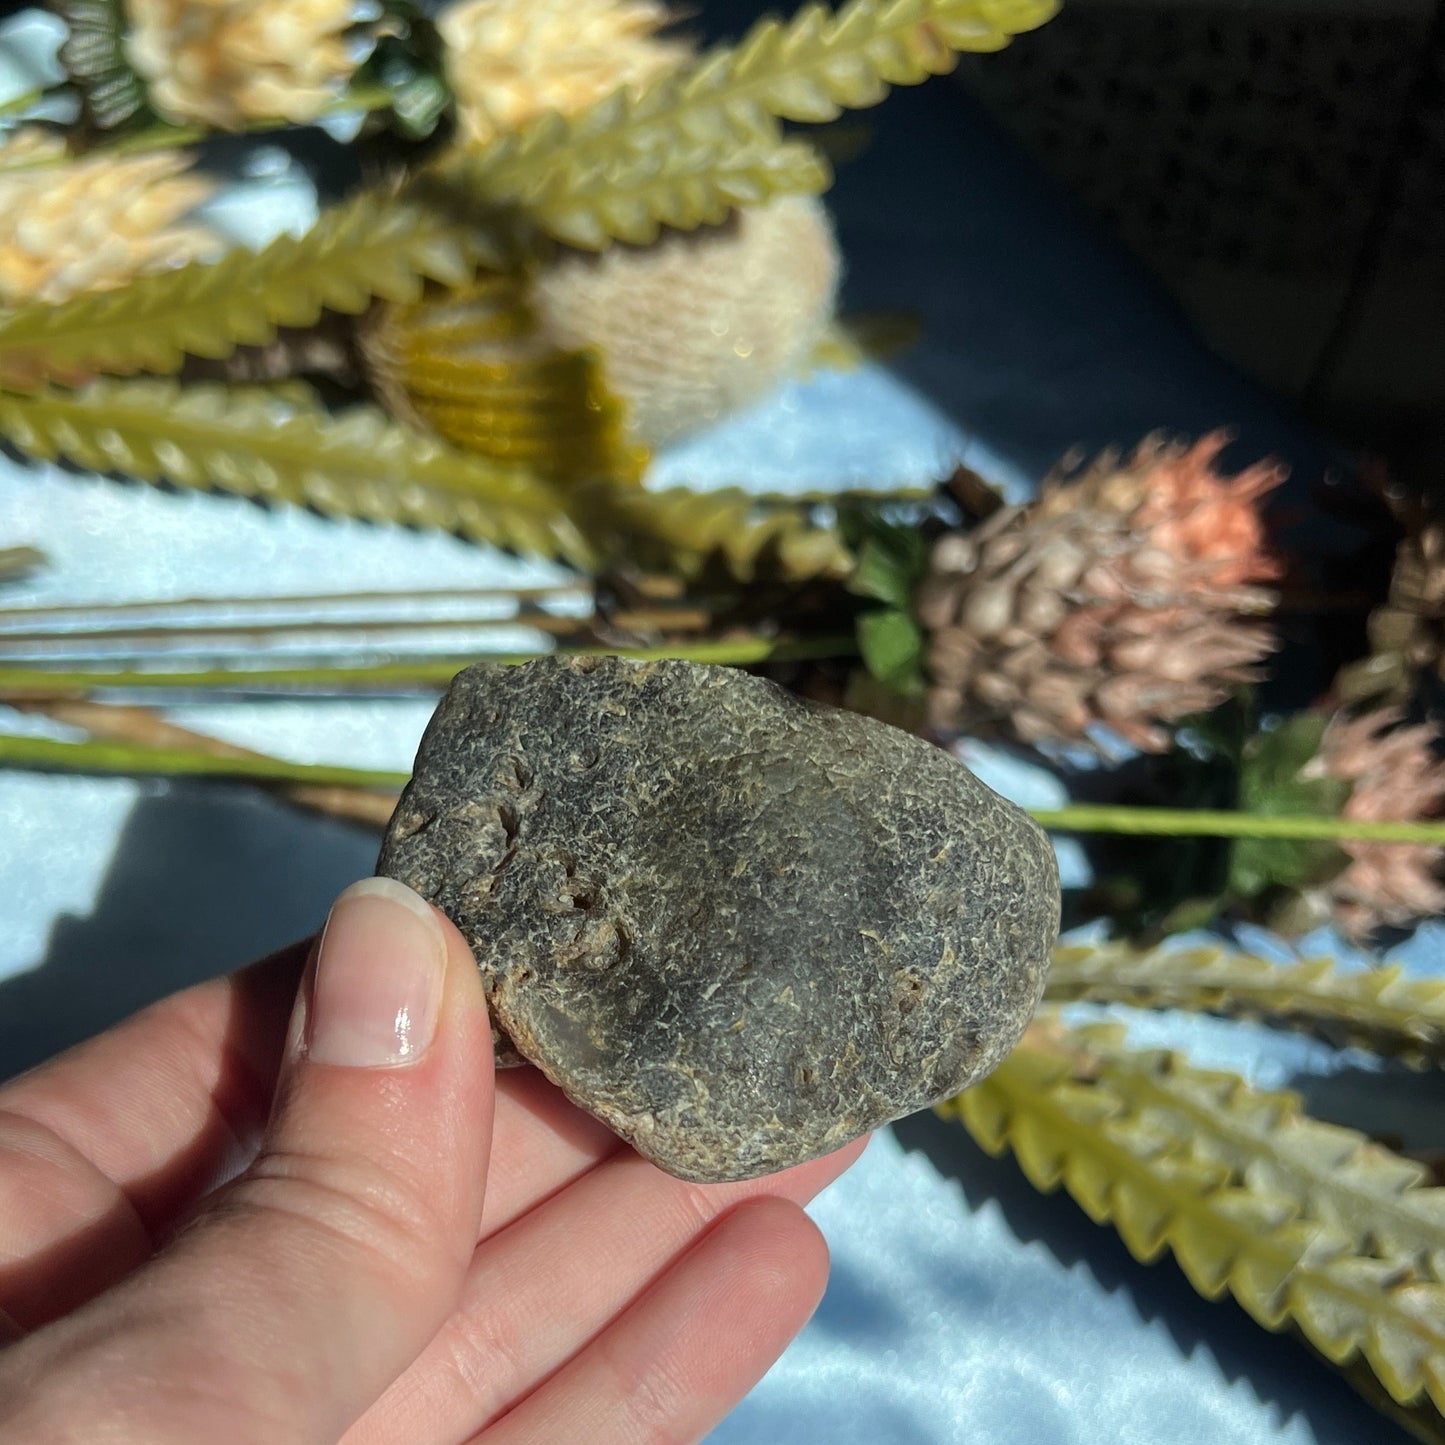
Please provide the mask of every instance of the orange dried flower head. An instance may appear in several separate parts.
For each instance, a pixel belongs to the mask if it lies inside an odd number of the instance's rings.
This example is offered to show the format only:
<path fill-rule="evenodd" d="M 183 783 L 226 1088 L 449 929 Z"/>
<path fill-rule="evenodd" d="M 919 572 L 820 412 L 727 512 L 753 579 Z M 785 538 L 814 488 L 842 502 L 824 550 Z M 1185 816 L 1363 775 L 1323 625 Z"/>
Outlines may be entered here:
<path fill-rule="evenodd" d="M 1405 725 L 1398 709 L 1386 708 L 1333 720 L 1322 738 L 1321 750 L 1312 767 L 1325 775 L 1350 782 L 1353 788 L 1342 810 L 1343 817 L 1360 821 L 1426 820 L 1445 816 L 1445 760 L 1440 756 L 1440 736 L 1431 724 Z M 1328 898 L 1335 921 L 1350 937 L 1362 941 L 1381 928 L 1404 926 L 1445 911 L 1445 850 L 1437 846 L 1346 841 L 1341 846 L 1351 862 L 1327 887 Z"/>
<path fill-rule="evenodd" d="M 937 543 L 916 606 L 930 637 L 926 663 L 932 677 L 930 719 L 938 729 L 1000 728 L 1026 742 L 1087 741 L 1092 728 L 1105 726 L 1136 748 L 1159 751 L 1169 744 L 1165 724 L 1220 702 L 1232 684 L 1249 680 L 1275 644 L 1269 628 L 1254 620 L 1272 609 L 1275 595 L 1264 586 L 1280 569 L 1267 547 L 1259 502 L 1284 477 L 1281 467 L 1262 462 L 1231 478 L 1215 468 L 1226 437 L 1216 433 L 1188 446 L 1149 439 L 1126 461 L 1108 455 L 1080 474 L 1052 476 L 1032 505 L 1004 509 L 972 533 L 947 535 Z"/>

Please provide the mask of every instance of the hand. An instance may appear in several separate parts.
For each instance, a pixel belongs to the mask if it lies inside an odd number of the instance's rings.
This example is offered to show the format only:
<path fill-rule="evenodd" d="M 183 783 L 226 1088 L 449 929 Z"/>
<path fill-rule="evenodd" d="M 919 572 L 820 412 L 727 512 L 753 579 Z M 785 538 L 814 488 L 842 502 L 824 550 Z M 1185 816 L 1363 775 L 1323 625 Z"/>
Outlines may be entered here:
<path fill-rule="evenodd" d="M 0 1438 L 11 1442 L 96 1441 L 175 1445 L 332 1445 L 434 1445 L 697 1440 L 733 1406 L 805 1322 L 823 1291 L 827 1250 L 800 1205 L 856 1158 L 862 1145 L 758 1182 L 723 1186 L 685 1185 L 649 1165 L 530 1070 L 506 1071 L 494 1089 L 487 1008 L 469 948 L 445 918 L 398 884 L 373 879 L 342 894 L 317 947 L 298 946 L 235 975 L 185 991 L 0 1090 L 0 1341 Z"/>

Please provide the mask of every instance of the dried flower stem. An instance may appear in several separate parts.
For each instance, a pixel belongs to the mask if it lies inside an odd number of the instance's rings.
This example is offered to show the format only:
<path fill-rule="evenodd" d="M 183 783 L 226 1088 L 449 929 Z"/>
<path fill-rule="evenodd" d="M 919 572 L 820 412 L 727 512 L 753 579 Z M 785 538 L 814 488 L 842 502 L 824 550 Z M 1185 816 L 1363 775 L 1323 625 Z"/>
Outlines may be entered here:
<path fill-rule="evenodd" d="M 48 698 L 83 696 L 103 690 L 158 690 L 239 693 L 278 692 L 332 695 L 433 691 L 445 686 L 460 669 L 477 662 L 514 666 L 532 660 L 538 653 L 521 654 L 481 654 L 463 658 L 423 659 L 351 666 L 275 668 L 218 668 L 197 671 L 149 670 L 87 671 L 0 666 L 0 700 L 15 697 Z M 694 641 L 643 648 L 558 649 L 566 655 L 616 656 L 641 661 L 676 659 L 719 665 L 747 666 L 770 662 L 846 657 L 855 653 L 852 637 L 785 639 L 749 636 L 732 639 Z"/>
<path fill-rule="evenodd" d="M 418 632 L 470 632 L 522 627 L 565 638 L 587 632 L 591 617 L 534 611 L 504 616 L 435 617 L 299 620 L 251 623 L 201 623 L 128 628 L 0 630 L 0 650 L 48 653 L 81 644 L 124 644 L 127 653 L 170 655 L 176 651 L 197 652 L 202 641 L 212 648 L 237 645 L 262 646 L 296 635 L 324 636 L 330 646 L 364 642 L 373 635 Z M 617 625 L 637 630 L 697 632 L 706 630 L 713 619 L 702 609 L 671 608 L 630 612 L 612 619 Z M 72 658 L 66 659 L 69 666 L 92 665 Z"/>
<path fill-rule="evenodd" d="M 273 765 L 275 758 L 172 723 L 149 708 L 70 700 L 53 702 L 15 702 L 19 711 L 41 714 L 87 731 L 95 738 L 153 748 L 203 752 L 214 758 L 247 759 Z M 396 794 L 337 784 L 298 784 L 284 788 L 285 795 L 295 803 L 329 815 L 381 828 L 386 826 L 396 802 Z"/>
<path fill-rule="evenodd" d="M 18 580 L 28 576 L 45 565 L 46 559 L 44 553 L 33 547 L 27 545 L 0 549 L 0 582 Z"/>
<path fill-rule="evenodd" d="M 212 127 L 201 125 L 173 125 L 161 123 L 122 137 L 87 147 L 85 155 L 129 155 L 196 144 L 215 133 Z M 395 97 L 381 86 L 357 86 L 319 113 L 309 125 L 331 117 L 361 112 L 372 114 L 389 109 Z M 63 152 L 58 155 L 28 157 L 0 167 L 0 171 L 34 170 L 66 164 L 76 158 Z M 296 123 L 270 118 L 244 122 L 229 133 L 261 133 L 296 128 Z M 41 98 L 38 91 L 11 103 L 19 110 Z M 8 105 L 0 109 L 1 117 L 11 109 Z"/>
<path fill-rule="evenodd" d="M 589 581 L 548 587 L 522 588 L 463 587 L 404 590 L 368 590 L 348 592 L 244 596 L 204 596 L 169 599 L 147 599 L 0 608 L 0 623 L 64 618 L 88 618 L 98 622 L 139 613 L 161 617 L 175 613 L 188 615 L 200 610 L 243 611 L 248 612 L 300 607 L 310 610 L 325 606 L 350 606 L 374 603 L 426 603 L 440 601 L 483 601 L 497 599 L 523 605 L 575 598 L 590 599 L 594 589 Z M 9 554 L 0 551 L 0 560 Z M 34 550 L 22 548 L 17 553 Z"/>
<path fill-rule="evenodd" d="M 1405 844 L 1445 844 L 1445 824 L 1398 821 L 1367 821 L 1337 817 L 1264 815 L 1238 812 L 1079 804 L 1052 810 L 1037 810 L 1032 814 L 1043 827 L 1066 832 L 1177 837 L 1192 836 L 1336 841 L 1353 840 Z"/>
<path fill-rule="evenodd" d="M 263 755 L 229 755 L 197 747 L 160 746 L 104 740 L 66 741 L 51 738 L 0 734 L 0 766 L 56 771 L 126 775 L 203 776 L 244 779 L 261 783 L 299 783 L 309 785 L 398 790 L 409 777 L 404 773 L 289 761 Z"/>
<path fill-rule="evenodd" d="M 114 743 L 60 743 L 53 740 L 0 735 L 0 765 L 114 773 L 203 775 L 246 778 L 271 783 L 297 782 L 365 789 L 401 787 L 408 775 L 320 764 L 299 764 L 238 749 L 225 753 L 193 747 Z M 1293 825 L 1308 825 L 1306 836 L 1336 839 L 1365 836 L 1374 841 L 1416 843 L 1423 841 L 1445 843 L 1445 824 L 1362 823 L 1346 819 L 1298 819 L 1143 808 L 1124 810 L 1135 830 L 1178 836 L 1228 828 L 1230 836 L 1297 836 L 1287 831 Z M 1092 816 L 1101 810 L 1083 807 L 1033 811 L 1033 816 L 1046 826 L 1063 830 L 1100 831 Z M 679 657 L 693 649 L 595 650 L 595 654 L 637 657 Z M 496 660 L 509 665 L 525 659 L 509 658 Z M 1077 813 L 1092 821 L 1081 824 L 1074 820 Z M 135 674 L 150 680 L 167 674 Z M 403 665 L 414 677 L 418 665 Z M 387 669 L 352 669 L 373 674 Z M 450 677 L 457 664 L 444 664 Z M 1206 827 L 1195 826 L 1199 818 L 1206 819 Z M 234 682 L 235 673 L 222 673 Z"/>

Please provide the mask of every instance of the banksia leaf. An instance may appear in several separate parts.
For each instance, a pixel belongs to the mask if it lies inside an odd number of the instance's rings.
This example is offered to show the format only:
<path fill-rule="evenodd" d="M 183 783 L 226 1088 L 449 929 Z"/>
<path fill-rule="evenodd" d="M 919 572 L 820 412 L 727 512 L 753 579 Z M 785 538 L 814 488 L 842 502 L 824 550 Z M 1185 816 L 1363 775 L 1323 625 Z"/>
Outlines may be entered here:
<path fill-rule="evenodd" d="M 306 505 L 324 513 L 443 528 L 512 549 L 587 565 L 592 552 L 549 488 L 523 472 L 468 455 L 388 420 L 379 412 L 365 407 L 335 418 L 279 399 L 273 392 L 212 386 L 182 387 L 168 380 L 100 381 L 80 392 L 54 391 L 0 397 L 0 434 L 23 452 L 46 461 L 62 457 L 90 469 L 118 472 L 141 480 L 231 492 L 261 501 Z"/>
<path fill-rule="evenodd" d="M 56 306 L 29 305 L 0 316 L 0 384 L 15 388 L 49 379 L 74 380 L 77 373 L 175 372 L 187 355 L 221 359 L 241 346 L 271 343 L 280 327 L 312 326 L 324 310 L 358 315 L 375 300 L 416 300 L 428 278 L 454 286 L 471 278 L 481 242 L 464 227 L 413 203 L 365 193 L 325 213 L 303 236 L 281 236 L 259 252 L 237 249 L 213 264 L 195 264 L 136 280 L 117 292 L 77 297 Z"/>
<path fill-rule="evenodd" d="M 45 554 L 34 547 L 26 546 L 0 548 L 0 583 L 22 580 L 45 567 L 46 563 Z"/>
<path fill-rule="evenodd" d="M 601 250 L 615 239 L 638 245 L 651 244 L 665 227 L 687 230 L 722 223 L 736 207 L 762 204 L 779 196 L 822 193 L 831 184 L 832 172 L 810 145 L 774 133 L 741 141 L 727 134 L 703 141 L 682 141 L 670 148 L 623 151 L 604 168 L 574 176 L 569 187 L 549 187 L 544 194 L 497 194 L 491 180 L 491 150 L 452 152 L 419 177 L 416 190 L 422 197 L 439 190 L 447 204 L 471 212 L 479 221 L 500 224 L 499 208 L 519 207 L 528 220 L 559 241 L 582 250 Z M 549 123 L 563 125 L 558 117 L 547 117 Z"/>
<path fill-rule="evenodd" d="M 1424 1187 L 1429 1177 L 1426 1167 L 1386 1150 L 1356 1131 L 1316 1120 L 1303 1113 L 1297 1094 L 1254 1089 L 1233 1073 L 1195 1068 L 1174 1053 L 1123 1047 L 1117 1029 L 1093 1028 L 1076 1033 L 1101 1081 L 1121 1079 L 1132 1100 L 1154 1120 L 1164 1118 L 1182 1133 L 1193 1133 L 1196 1153 L 1230 1167 L 1265 1200 L 1283 1200 L 1347 1235 L 1356 1250 L 1411 1265 L 1420 1279 L 1445 1282 L 1445 1189 Z"/>
<path fill-rule="evenodd" d="M 1320 1203 L 1301 1160 L 1315 1148 L 1308 1124 L 1285 1147 L 1286 1163 L 1257 1117 L 1252 1091 L 1241 1080 L 1225 1092 L 1207 1076 L 1152 1054 L 1132 1062 L 1116 1037 L 1060 1032 L 1021 1045 L 992 1075 L 938 1110 L 962 1122 L 991 1153 L 1013 1148 L 1032 1181 L 1045 1190 L 1061 1185 L 1086 1202 L 1092 1216 L 1112 1222 L 1134 1255 L 1147 1263 L 1168 1248 L 1193 1285 L 1208 1298 L 1230 1292 L 1258 1322 L 1273 1330 L 1293 1325 L 1335 1365 L 1362 1360 L 1397 1404 L 1445 1406 L 1445 1285 L 1419 1272 L 1416 1261 L 1430 1258 L 1436 1236 L 1432 1205 L 1389 1204 L 1397 1176 L 1387 1168 L 1368 1185 L 1361 1170 L 1353 1178 L 1357 1189 L 1376 1189 L 1410 1261 L 1371 1252 L 1328 1215 L 1330 1204 L 1348 1209 L 1341 1190 Z M 1185 1095 L 1191 1087 L 1213 1092 L 1219 1111 L 1183 1108 L 1161 1068 L 1178 1069 Z"/>
<path fill-rule="evenodd" d="M 1148 1008 L 1177 1008 L 1238 1018 L 1257 1019 L 1320 1037 L 1337 1046 L 1356 1045 L 1416 1066 L 1445 1066 L 1445 979 L 1410 978 L 1397 966 L 1347 973 L 1326 958 L 1285 965 L 1221 948 L 1163 948 L 1140 951 L 1121 944 L 1100 945 L 1064 945 L 1056 949 L 1046 988 L 1046 998 L 1055 1002 L 1078 1001 L 1115 1002 Z"/>
<path fill-rule="evenodd" d="M 546 114 L 473 156 L 447 160 L 441 165 L 488 204 L 518 207 L 542 227 L 572 245 L 599 248 L 614 238 L 644 242 L 655 236 L 658 223 L 681 226 L 718 218 L 719 207 L 753 203 L 791 189 L 816 189 L 822 173 L 779 139 L 777 118 L 817 122 L 834 119 L 842 109 L 877 105 L 894 85 L 915 84 L 954 67 L 956 51 L 1000 49 L 1011 35 L 1044 23 L 1056 9 L 1052 0 L 853 0 L 836 14 L 811 4 L 790 20 L 763 19 L 736 46 L 716 48 L 689 66 L 670 72 L 633 94 L 617 92 L 570 119 Z M 742 194 L 724 194 L 742 180 Z"/>
<path fill-rule="evenodd" d="M 528 296 L 528 275 L 487 273 L 470 284 L 416 302 L 377 308 L 358 333 L 372 386 L 393 414 L 468 450 L 563 482 L 580 479 L 639 480 L 648 456 L 624 435 L 624 410 L 602 381 L 596 354 L 588 347 L 565 347 L 541 330 Z"/>
<path fill-rule="evenodd" d="M 811 522 L 804 511 L 764 505 L 751 495 L 736 487 L 699 493 L 681 489 L 658 491 L 597 485 L 568 492 L 573 513 L 585 531 L 614 560 L 695 576 L 719 562 L 732 576 L 746 581 L 760 574 L 795 579 L 845 576 L 852 558 L 836 532 Z"/>

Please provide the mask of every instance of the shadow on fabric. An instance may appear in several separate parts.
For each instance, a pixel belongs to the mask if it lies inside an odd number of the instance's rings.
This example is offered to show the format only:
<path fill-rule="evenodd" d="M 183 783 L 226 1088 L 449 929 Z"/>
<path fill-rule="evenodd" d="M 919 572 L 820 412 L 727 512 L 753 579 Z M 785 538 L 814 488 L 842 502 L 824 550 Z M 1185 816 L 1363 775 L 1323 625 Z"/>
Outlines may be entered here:
<path fill-rule="evenodd" d="M 993 1200 L 1020 1242 L 1041 1242 L 1065 1267 L 1085 1266 L 1106 1291 L 1126 1291 L 1143 1320 L 1162 1322 L 1185 1357 L 1202 1348 L 1211 1352 L 1229 1381 L 1246 1380 L 1260 1399 L 1276 1407 L 1284 1418 L 1303 1416 L 1320 1445 L 1410 1445 L 1410 1435 L 1375 1412 L 1333 1371 L 1292 1338 L 1267 1334 L 1229 1299 L 1213 1304 L 1195 1293 L 1172 1260 L 1145 1266 L 1134 1260 L 1113 1230 L 1095 1225 L 1064 1195 L 1039 1195 L 1011 1158 L 993 1159 L 977 1148 L 959 1126 L 924 1112 L 890 1126 L 904 1148 L 921 1152 L 942 1174 L 959 1182 L 971 1210 Z"/>
<path fill-rule="evenodd" d="M 254 792 L 197 784 L 176 784 L 140 798 L 126 823 L 91 914 L 61 916 L 52 929 L 45 960 L 34 970 L 0 984 L 0 1080 L 11 1076 L 110 1026 L 160 997 L 253 960 L 319 929 L 333 898 L 348 883 L 374 870 L 378 839 L 369 830 L 296 810 Z"/>

